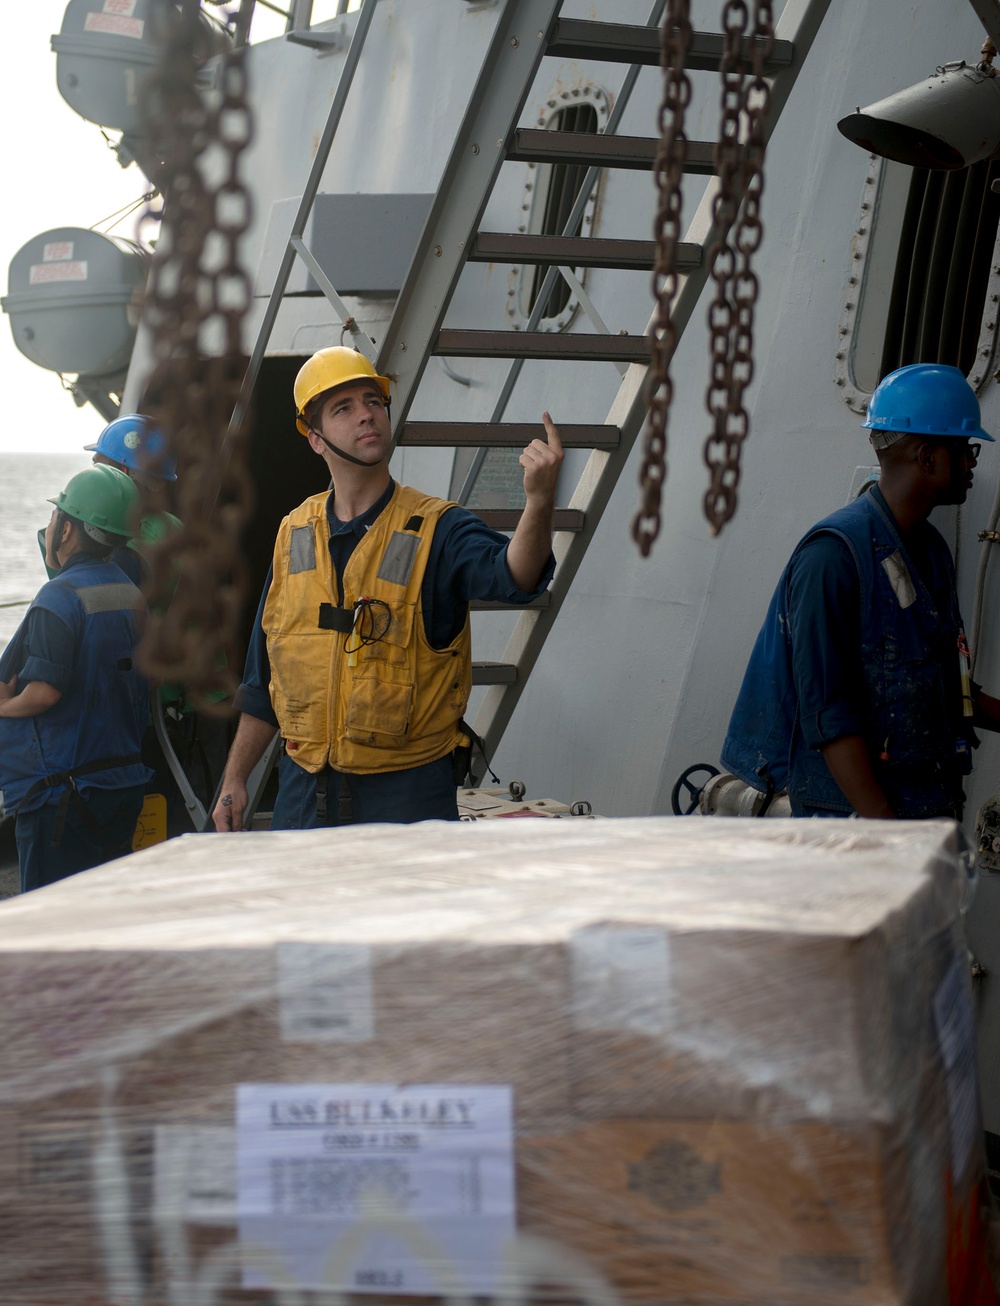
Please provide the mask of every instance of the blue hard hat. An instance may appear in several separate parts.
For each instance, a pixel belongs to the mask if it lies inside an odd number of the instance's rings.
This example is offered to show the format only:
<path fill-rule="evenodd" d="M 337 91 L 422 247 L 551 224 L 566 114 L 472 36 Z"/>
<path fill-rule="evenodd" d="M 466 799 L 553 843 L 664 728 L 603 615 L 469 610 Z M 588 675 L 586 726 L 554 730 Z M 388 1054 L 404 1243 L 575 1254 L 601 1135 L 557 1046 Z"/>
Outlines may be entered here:
<path fill-rule="evenodd" d="M 917 363 L 893 371 L 880 382 L 870 399 L 863 427 L 876 431 L 972 439 L 993 442 L 994 438 L 982 428 L 980 406 L 974 390 L 960 369 L 948 365 L 932 363 Z"/>
<path fill-rule="evenodd" d="M 161 431 L 152 425 L 148 418 L 140 414 L 130 414 L 115 419 L 103 430 L 96 443 L 84 447 L 86 451 L 97 452 L 112 461 L 137 472 L 168 481 L 176 481 L 176 459 L 166 451 L 166 442 Z"/>

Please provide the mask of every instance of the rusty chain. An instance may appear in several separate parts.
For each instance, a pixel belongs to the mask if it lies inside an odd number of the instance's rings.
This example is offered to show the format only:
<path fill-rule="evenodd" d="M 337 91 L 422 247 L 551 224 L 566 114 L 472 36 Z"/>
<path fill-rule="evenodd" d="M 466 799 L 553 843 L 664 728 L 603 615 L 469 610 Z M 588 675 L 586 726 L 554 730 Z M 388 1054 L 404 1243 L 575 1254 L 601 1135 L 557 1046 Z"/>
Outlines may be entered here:
<path fill-rule="evenodd" d="M 716 293 L 708 314 L 711 347 L 710 378 L 706 401 L 713 426 L 704 448 L 704 459 L 710 471 L 710 484 L 704 500 L 705 513 L 714 536 L 735 513 L 742 449 L 749 431 L 749 417 L 743 398 L 753 376 L 754 313 L 760 285 L 751 263 L 764 235 L 759 210 L 764 183 L 765 123 L 770 103 L 770 86 L 763 72 L 773 47 L 773 9 L 771 0 L 755 0 L 749 76 L 744 70 L 749 21 L 747 0 L 727 0 L 723 12 L 724 43 L 720 134 L 714 151 L 720 186 L 713 202 L 713 221 L 719 234 L 709 256 Z"/>
<path fill-rule="evenodd" d="M 678 284 L 677 251 L 681 236 L 682 182 L 686 142 L 684 127 L 685 113 L 691 97 L 691 84 L 685 67 L 692 29 L 689 0 L 670 0 L 661 33 L 661 65 L 664 75 L 664 88 L 658 116 L 660 138 L 655 165 L 658 206 L 653 229 L 656 251 L 652 284 L 656 310 L 651 330 L 651 364 L 645 381 L 649 415 L 644 438 L 643 457 L 640 470 L 641 505 L 632 522 L 631 533 L 643 557 L 648 556 L 661 527 L 660 511 L 662 494 L 667 472 L 666 458 L 668 419 L 674 390 L 669 370 L 678 339 L 671 311 Z"/>
<path fill-rule="evenodd" d="M 147 551 L 151 572 L 146 590 L 152 614 L 138 654 L 142 667 L 154 679 L 183 684 L 189 699 L 202 710 L 222 711 L 237 682 L 241 659 L 238 641 L 247 577 L 241 549 L 242 531 L 252 509 L 253 488 L 246 466 L 247 426 L 245 415 L 233 420 L 246 364 L 241 328 L 252 297 L 251 281 L 238 259 L 238 245 L 251 220 L 251 198 L 239 175 L 240 160 L 252 137 L 252 118 L 247 96 L 246 46 L 222 53 L 215 89 L 200 93 L 195 76 L 212 51 L 210 31 L 196 0 L 160 0 L 152 11 L 160 56 L 143 91 L 149 109 L 145 125 L 151 157 L 156 160 L 163 207 L 146 209 L 139 226 L 159 225 L 143 310 L 151 335 L 154 365 L 139 406 L 163 431 L 178 466 L 176 507 L 183 524 Z M 156 505 L 148 501 L 143 511 L 156 513 Z"/>

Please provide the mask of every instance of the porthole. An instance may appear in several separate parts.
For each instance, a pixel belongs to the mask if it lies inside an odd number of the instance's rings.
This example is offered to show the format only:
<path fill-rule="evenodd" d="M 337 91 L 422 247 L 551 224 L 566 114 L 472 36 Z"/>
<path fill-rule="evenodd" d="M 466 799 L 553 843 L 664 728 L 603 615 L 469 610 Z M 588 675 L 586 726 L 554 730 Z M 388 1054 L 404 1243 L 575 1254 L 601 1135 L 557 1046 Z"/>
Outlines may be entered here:
<path fill-rule="evenodd" d="M 961 367 L 978 392 L 990 373 L 996 346 L 1000 287 L 1000 196 L 992 188 L 1000 178 L 1000 164 L 988 161 L 955 171 L 915 169 L 870 155 L 857 225 L 852 240 L 846 300 L 838 327 L 835 379 L 850 407 L 862 413 L 878 380 L 896 368 L 912 362 L 942 362 Z"/>
<path fill-rule="evenodd" d="M 527 167 L 521 207 L 524 219 L 518 231 L 541 235 L 561 235 L 579 194 L 588 170 L 585 164 L 541 164 L 530 162 Z M 597 133 L 603 130 L 610 109 L 607 92 L 596 86 L 587 84 L 576 88 L 554 91 L 544 104 L 535 126 L 544 130 Z M 508 286 L 507 312 L 515 329 L 525 329 L 534 308 L 548 269 L 546 265 L 516 265 L 511 268 Z M 551 290 L 537 329 L 543 331 L 564 331 L 574 319 L 578 306 L 577 299 L 564 279 L 560 276 Z M 591 235 L 595 224 L 600 186 L 599 180 L 587 200 L 580 230 L 580 235 Z M 575 275 L 583 284 L 585 269 L 575 269 Z"/>

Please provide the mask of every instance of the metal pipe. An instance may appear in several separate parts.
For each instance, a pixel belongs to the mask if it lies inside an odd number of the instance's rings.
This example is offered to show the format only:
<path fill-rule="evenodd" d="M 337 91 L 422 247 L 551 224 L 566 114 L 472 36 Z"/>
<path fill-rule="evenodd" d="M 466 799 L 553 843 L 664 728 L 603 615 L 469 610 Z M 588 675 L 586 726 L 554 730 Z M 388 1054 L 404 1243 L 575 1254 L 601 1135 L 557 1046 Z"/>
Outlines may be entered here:
<path fill-rule="evenodd" d="M 250 0 L 251 9 L 254 3 L 259 3 L 265 8 L 283 17 L 288 18 L 288 11 L 273 3 L 272 0 Z"/>
<path fill-rule="evenodd" d="M 331 305 L 338 315 L 342 328 L 341 339 L 345 330 L 349 330 L 354 338 L 356 348 L 374 363 L 377 356 L 377 347 L 370 337 L 358 325 L 315 257 L 305 244 L 301 237 L 292 236 L 290 242 Z"/>
<path fill-rule="evenodd" d="M 699 798 L 697 810 L 701 815 L 728 817 L 758 818 L 767 796 L 728 773 L 723 773 L 711 778 L 704 787 Z M 774 796 L 764 815 L 768 818 L 782 819 L 792 816 L 788 794 L 783 791 Z"/>
<path fill-rule="evenodd" d="M 240 6 L 235 20 L 234 31 L 234 44 L 238 48 L 248 44 L 255 4 L 255 0 L 240 0 Z"/>
<path fill-rule="evenodd" d="M 286 26 L 286 32 L 311 28 L 313 0 L 292 0 Z"/>

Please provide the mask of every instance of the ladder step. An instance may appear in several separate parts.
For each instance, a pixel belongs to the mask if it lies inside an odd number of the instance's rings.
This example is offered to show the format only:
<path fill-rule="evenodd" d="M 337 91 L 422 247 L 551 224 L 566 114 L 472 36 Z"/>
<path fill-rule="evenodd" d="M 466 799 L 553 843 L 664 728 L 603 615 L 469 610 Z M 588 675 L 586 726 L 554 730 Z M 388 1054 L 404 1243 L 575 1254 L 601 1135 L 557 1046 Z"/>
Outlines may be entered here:
<path fill-rule="evenodd" d="M 472 666 L 472 685 L 481 685 L 515 684 L 518 679 L 518 670 L 516 665 L 493 662 L 474 662 Z"/>
<path fill-rule="evenodd" d="M 529 603 L 525 604 L 518 604 L 501 601 L 492 601 L 474 600 L 469 605 L 471 610 L 485 611 L 514 610 L 518 611 L 548 608 L 551 598 L 549 591 L 545 591 Z"/>
<path fill-rule="evenodd" d="M 648 362 L 651 355 L 651 340 L 645 335 L 601 335 L 557 332 L 520 332 L 455 329 L 444 329 L 439 332 L 432 353 L 443 356 L 517 358 L 573 361 Z"/>
<path fill-rule="evenodd" d="M 470 505 L 468 509 L 496 531 L 514 531 L 520 519 L 522 510 L 518 508 L 505 509 L 489 508 L 478 508 Z M 555 509 L 553 517 L 553 528 L 557 531 L 578 532 L 583 530 L 585 523 L 585 513 L 579 509 Z"/>
<path fill-rule="evenodd" d="M 498 262 L 516 264 L 556 264 L 577 267 L 598 267 L 631 270 L 652 271 L 656 250 L 655 242 L 648 240 L 611 239 L 583 236 L 571 237 L 510 233 L 479 232 L 468 258 L 470 262 Z M 692 243 L 678 245 L 678 263 L 680 271 L 689 271 L 701 265 L 702 247 Z"/>
<path fill-rule="evenodd" d="M 556 131 L 533 128 L 520 128 L 515 131 L 513 144 L 506 157 L 512 161 L 577 164 L 589 166 L 652 170 L 659 143 L 657 138 Z M 710 141 L 688 141 L 685 145 L 684 172 L 699 175 L 714 175 L 714 143 Z"/>
<path fill-rule="evenodd" d="M 522 448 L 540 435 L 542 429 L 540 423 L 436 422 L 406 422 L 403 426 L 399 444 L 403 446 L 422 447 Z M 567 424 L 558 426 L 563 447 L 610 450 L 617 448 L 620 440 L 620 428 L 607 424 Z"/>
<path fill-rule="evenodd" d="M 557 21 L 553 38 L 548 45 L 546 53 L 552 56 L 575 59 L 591 59 L 648 66 L 659 66 L 661 28 L 562 18 Z M 721 33 L 693 32 L 690 39 L 686 66 L 688 70 L 718 72 L 721 65 L 724 39 Z M 790 65 L 795 49 L 789 40 L 775 41 L 765 64 L 765 72 L 770 75 Z M 745 61 L 744 68 L 749 70 L 749 61 Z"/>

